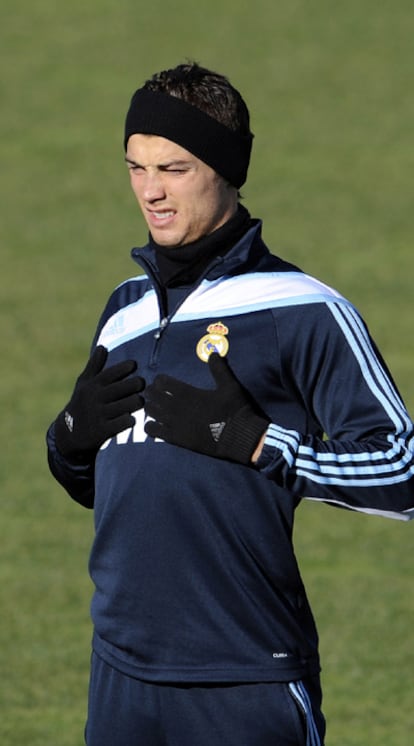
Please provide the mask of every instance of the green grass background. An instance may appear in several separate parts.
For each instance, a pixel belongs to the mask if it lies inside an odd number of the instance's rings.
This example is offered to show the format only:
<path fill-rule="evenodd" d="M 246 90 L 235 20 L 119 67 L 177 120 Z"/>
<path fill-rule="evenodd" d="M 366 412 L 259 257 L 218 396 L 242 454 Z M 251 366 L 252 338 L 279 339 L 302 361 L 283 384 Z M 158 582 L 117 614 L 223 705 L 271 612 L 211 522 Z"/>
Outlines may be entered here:
<path fill-rule="evenodd" d="M 75 377 L 84 364 L 97 318 L 113 286 L 135 272 L 128 250 L 147 235 L 128 186 L 122 148 L 122 123 L 130 95 L 151 73 L 189 57 L 228 74 L 249 102 L 256 137 L 249 181 L 244 189 L 245 203 L 254 216 L 264 217 L 264 235 L 273 250 L 338 288 L 360 307 L 412 412 L 414 404 L 412 327 L 414 130 L 413 63 L 414 7 L 411 0 L 289 0 L 210 0 L 209 4 L 178 0 L 174 3 L 95 0 L 4 1 L 0 10 L 0 143 L 1 361 L 0 722 L 1 746 L 76 746 L 83 743 L 90 642 L 88 556 L 93 516 L 70 501 L 47 473 L 43 431 L 69 395 Z M 308 503 L 297 512 L 296 548 L 320 630 L 329 746 L 409 746 L 414 729 L 413 690 L 413 530 L 409 525 L 356 515 Z"/>

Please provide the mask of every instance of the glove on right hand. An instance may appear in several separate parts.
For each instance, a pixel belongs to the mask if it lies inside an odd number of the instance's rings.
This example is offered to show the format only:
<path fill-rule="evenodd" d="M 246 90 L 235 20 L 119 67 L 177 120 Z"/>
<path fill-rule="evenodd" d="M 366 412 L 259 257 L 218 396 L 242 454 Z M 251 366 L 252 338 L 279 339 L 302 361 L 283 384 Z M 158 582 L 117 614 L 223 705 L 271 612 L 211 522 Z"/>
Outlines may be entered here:
<path fill-rule="evenodd" d="M 203 454 L 248 465 L 256 448 L 269 423 L 269 418 L 262 412 L 257 404 L 235 376 L 226 359 L 215 352 L 209 356 L 208 366 L 216 384 L 215 389 L 200 389 L 168 375 L 158 375 L 145 391 L 146 412 L 152 419 L 146 422 L 144 430 L 152 437 L 158 437 L 168 442 Z"/>
<path fill-rule="evenodd" d="M 104 369 L 108 354 L 107 348 L 98 346 L 89 360 L 84 370 L 77 380 L 71 399 L 55 421 L 55 439 L 57 448 L 63 456 L 85 462 L 94 458 L 101 445 L 109 438 L 134 425 L 135 421 L 131 413 L 143 407 L 143 399 L 139 394 L 145 387 L 145 380 L 138 376 L 128 377 L 137 369 L 136 361 L 127 360 Z"/>

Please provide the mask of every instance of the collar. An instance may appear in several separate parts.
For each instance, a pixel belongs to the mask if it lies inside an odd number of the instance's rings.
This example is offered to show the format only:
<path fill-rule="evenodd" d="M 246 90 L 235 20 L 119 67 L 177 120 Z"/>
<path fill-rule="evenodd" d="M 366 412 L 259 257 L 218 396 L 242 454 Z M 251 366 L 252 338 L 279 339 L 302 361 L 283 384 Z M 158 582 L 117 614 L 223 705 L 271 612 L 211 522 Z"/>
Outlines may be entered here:
<path fill-rule="evenodd" d="M 251 226 L 252 220 L 248 211 L 243 206 L 239 205 L 237 211 L 227 222 L 212 233 L 182 247 L 172 248 L 159 245 L 149 235 L 149 245 L 153 251 L 158 271 L 158 277 L 160 282 L 165 288 L 182 287 L 194 284 L 201 276 L 215 258 L 225 256 L 230 249 L 238 242 Z"/>
<path fill-rule="evenodd" d="M 201 277 L 211 280 L 215 280 L 224 275 L 238 274 L 257 264 L 261 264 L 261 260 L 268 256 L 269 252 L 261 237 L 262 221 L 258 219 L 252 219 L 251 226 L 243 236 L 222 256 L 217 256 L 211 260 Z M 131 258 L 143 268 L 146 273 L 151 277 L 158 287 L 161 285 L 154 247 L 149 243 L 142 247 L 136 247 L 131 250 Z"/>

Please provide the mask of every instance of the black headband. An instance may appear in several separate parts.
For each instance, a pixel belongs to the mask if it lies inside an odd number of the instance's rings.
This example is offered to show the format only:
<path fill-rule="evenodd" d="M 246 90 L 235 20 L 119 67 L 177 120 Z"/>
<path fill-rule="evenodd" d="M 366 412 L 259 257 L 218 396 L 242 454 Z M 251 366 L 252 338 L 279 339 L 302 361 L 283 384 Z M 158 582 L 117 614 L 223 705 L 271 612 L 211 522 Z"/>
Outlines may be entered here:
<path fill-rule="evenodd" d="M 252 144 L 253 135 L 243 135 L 228 128 L 198 108 L 174 96 L 141 88 L 136 91 L 132 98 L 126 118 L 125 127 L 124 146 L 126 150 L 129 137 L 134 134 L 150 134 L 164 137 L 180 145 L 204 162 L 238 189 L 246 180 Z"/>

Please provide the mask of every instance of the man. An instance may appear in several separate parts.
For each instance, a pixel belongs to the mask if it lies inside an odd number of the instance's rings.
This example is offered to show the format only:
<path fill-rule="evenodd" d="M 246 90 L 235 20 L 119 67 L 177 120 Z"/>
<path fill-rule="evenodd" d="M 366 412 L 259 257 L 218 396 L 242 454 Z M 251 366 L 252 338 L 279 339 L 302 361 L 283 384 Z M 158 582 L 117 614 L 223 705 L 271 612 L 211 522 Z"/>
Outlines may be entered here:
<path fill-rule="evenodd" d="M 239 203 L 239 190 L 246 178 L 252 141 L 246 104 L 226 78 L 191 63 L 157 74 L 134 94 L 126 119 L 124 144 L 132 188 L 149 228 L 149 244 L 131 253 L 146 273 L 125 282 L 114 291 L 99 322 L 88 366 L 78 379 L 71 399 L 48 431 L 49 461 L 53 474 L 76 501 L 95 510 L 96 535 L 89 564 L 95 587 L 92 609 L 94 636 L 86 741 L 89 746 L 319 746 L 324 740 L 317 634 L 291 544 L 293 517 L 302 496 L 363 512 L 408 519 L 414 515 L 413 426 L 383 362 L 356 310 L 340 294 L 270 253 L 261 239 L 261 225 Z"/>

